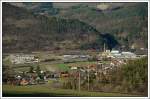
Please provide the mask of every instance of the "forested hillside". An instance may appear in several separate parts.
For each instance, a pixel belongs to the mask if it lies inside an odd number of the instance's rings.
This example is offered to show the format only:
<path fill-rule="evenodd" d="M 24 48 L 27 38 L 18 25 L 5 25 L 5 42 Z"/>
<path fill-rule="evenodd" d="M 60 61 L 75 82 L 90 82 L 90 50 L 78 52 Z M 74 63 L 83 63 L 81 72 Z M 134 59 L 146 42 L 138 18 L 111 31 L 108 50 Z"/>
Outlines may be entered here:
<path fill-rule="evenodd" d="M 81 48 L 85 49 L 90 48 L 102 48 L 103 43 L 106 42 L 106 46 L 109 39 L 109 38 L 106 37 L 102 35 L 94 28 L 87 24 L 76 19 L 66 19 L 58 18 L 51 16 L 40 15 L 36 15 L 28 10 L 23 8 L 13 6 L 9 4 L 5 3 L 3 3 L 3 51 L 7 51 L 32 50 L 40 50 L 61 49 L 76 49 Z M 115 44 L 114 47 L 117 43 L 118 42 L 112 39 Z M 109 44 L 111 48 L 111 46 L 113 45 Z"/>
<path fill-rule="evenodd" d="M 33 49 L 37 50 L 44 49 L 63 49 L 61 48 L 70 49 L 101 49 L 105 41 L 106 47 L 110 49 L 114 48 L 126 50 L 130 50 L 131 48 L 138 49 L 143 48 L 147 49 L 148 45 L 148 4 L 146 3 L 52 3 L 50 2 L 46 3 L 42 3 L 11 3 L 7 4 L 3 3 L 3 44 L 5 51 L 7 50 L 16 49 L 20 50 L 25 49 L 27 45 L 29 49 Z"/>
<path fill-rule="evenodd" d="M 91 25 L 96 28 L 99 32 L 104 33 L 108 33 L 114 35 L 115 37 L 121 45 L 127 47 L 131 48 L 131 46 L 135 46 L 133 47 L 137 48 L 143 47 L 147 48 L 148 46 L 148 41 L 147 43 L 148 37 L 148 23 L 147 25 L 148 19 L 148 4 L 146 3 L 125 3 L 121 5 L 117 6 L 114 6 L 115 4 L 106 3 L 105 6 L 101 4 L 100 7 L 101 8 L 96 7 L 92 7 L 88 5 L 84 4 L 76 5 L 66 9 L 60 10 L 59 15 L 65 17 L 65 18 L 78 19 Z M 102 7 L 109 7 L 107 9 L 103 10 Z"/>

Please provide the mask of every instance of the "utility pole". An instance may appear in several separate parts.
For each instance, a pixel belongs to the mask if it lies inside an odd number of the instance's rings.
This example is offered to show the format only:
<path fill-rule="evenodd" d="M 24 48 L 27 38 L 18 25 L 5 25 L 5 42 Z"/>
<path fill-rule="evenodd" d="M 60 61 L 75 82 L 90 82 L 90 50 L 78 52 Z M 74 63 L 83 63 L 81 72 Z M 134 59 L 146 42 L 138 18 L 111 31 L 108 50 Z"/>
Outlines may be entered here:
<path fill-rule="evenodd" d="M 89 90 L 89 64 L 88 66 L 88 92 Z"/>
<path fill-rule="evenodd" d="M 89 64 L 88 66 L 88 92 L 89 90 Z M 88 36 L 88 44 L 90 42 L 89 37 L 89 33 Z"/>
<path fill-rule="evenodd" d="M 80 87 L 81 89 L 80 85 L 81 87 L 80 80 L 80 68 L 79 71 L 79 93 L 80 91 Z"/>
<path fill-rule="evenodd" d="M 96 81 L 98 77 L 98 67 L 99 63 L 97 59 L 96 70 Z"/>

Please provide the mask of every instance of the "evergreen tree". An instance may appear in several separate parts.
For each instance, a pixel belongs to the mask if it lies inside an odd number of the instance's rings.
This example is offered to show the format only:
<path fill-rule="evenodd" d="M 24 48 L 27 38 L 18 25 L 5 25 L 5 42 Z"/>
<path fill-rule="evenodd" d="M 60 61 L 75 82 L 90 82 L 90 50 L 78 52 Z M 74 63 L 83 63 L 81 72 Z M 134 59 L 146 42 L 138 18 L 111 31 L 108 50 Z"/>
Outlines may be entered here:
<path fill-rule="evenodd" d="M 32 65 L 29 70 L 29 73 L 33 73 L 33 71 L 34 69 Z"/>
<path fill-rule="evenodd" d="M 41 70 L 39 66 L 40 65 L 37 65 L 36 72 L 38 75 L 39 77 L 41 73 Z"/>

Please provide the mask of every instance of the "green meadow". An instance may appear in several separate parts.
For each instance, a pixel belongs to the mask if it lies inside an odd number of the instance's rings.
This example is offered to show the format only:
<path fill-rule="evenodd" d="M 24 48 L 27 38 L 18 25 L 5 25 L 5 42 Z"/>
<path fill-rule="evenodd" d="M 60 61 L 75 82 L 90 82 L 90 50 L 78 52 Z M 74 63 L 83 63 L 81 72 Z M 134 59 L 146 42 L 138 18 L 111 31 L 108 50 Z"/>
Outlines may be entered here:
<path fill-rule="evenodd" d="M 115 96 L 120 97 L 124 96 L 128 97 L 139 96 L 137 95 L 122 94 L 120 93 L 112 93 L 96 92 L 81 91 L 75 90 L 63 89 L 51 88 L 50 86 L 46 85 L 39 85 L 23 86 L 17 86 L 7 85 L 3 85 L 2 89 L 4 98 L 5 96 L 10 97 L 36 97 L 34 96 L 41 97 L 53 97 L 53 96 L 57 97 L 61 96 L 61 97 L 63 96 L 70 97 L 68 96 L 73 97 L 73 96 L 80 97 L 104 97 L 108 96 L 106 97 L 111 97 Z"/>

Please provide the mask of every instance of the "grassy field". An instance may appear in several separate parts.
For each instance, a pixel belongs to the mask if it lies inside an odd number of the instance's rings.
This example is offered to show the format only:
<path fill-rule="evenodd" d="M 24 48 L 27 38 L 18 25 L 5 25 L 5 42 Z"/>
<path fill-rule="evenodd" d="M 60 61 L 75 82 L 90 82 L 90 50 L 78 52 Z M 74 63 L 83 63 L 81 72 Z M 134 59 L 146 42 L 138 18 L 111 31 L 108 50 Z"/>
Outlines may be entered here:
<path fill-rule="evenodd" d="M 61 63 L 57 62 L 59 63 L 44 62 L 39 62 L 37 65 L 36 63 L 30 64 L 22 64 L 14 65 L 13 67 L 15 71 L 29 71 L 31 65 L 32 66 L 33 66 L 35 70 L 36 68 L 36 66 L 39 65 L 41 69 L 41 70 L 46 71 L 47 70 L 51 70 L 49 71 L 54 70 L 54 71 L 57 70 L 69 70 L 69 66 L 82 66 L 80 67 L 84 66 L 83 67 L 88 65 L 95 64 L 97 63 L 94 61 L 89 62 L 91 61 L 82 61 L 84 62 L 80 62 L 66 63 Z"/>
<path fill-rule="evenodd" d="M 75 92 L 75 90 L 63 89 L 56 89 L 49 87 L 51 86 L 45 85 L 40 85 L 24 86 L 17 86 L 7 85 L 3 85 L 2 89 L 3 93 L 3 97 L 61 97 L 65 96 L 67 97 L 71 96 L 70 97 L 74 96 L 79 97 L 113 97 L 115 96 L 120 97 L 118 96 L 123 97 L 129 97 L 129 96 L 133 97 L 134 96 L 139 96 L 137 95 L 121 94 L 119 93 L 110 93 L 98 92 L 94 92 L 80 91 L 80 92 L 76 90 Z"/>
<path fill-rule="evenodd" d="M 55 53 L 45 52 L 38 52 L 40 53 L 35 53 L 34 52 L 35 56 L 39 57 L 39 58 L 41 62 L 37 63 L 20 64 L 11 64 L 8 57 L 6 57 L 2 60 L 4 61 L 3 64 L 8 65 L 13 67 L 13 70 L 17 72 L 17 71 L 21 71 L 21 72 L 25 71 L 29 71 L 30 67 L 33 66 L 34 68 L 35 70 L 38 64 L 39 65 L 41 69 L 41 70 L 46 71 L 52 71 L 63 70 L 65 71 L 70 69 L 67 67 L 72 66 L 86 66 L 92 64 L 96 64 L 96 62 L 90 61 L 77 62 L 67 63 L 63 63 L 63 60 L 61 60 L 63 56 L 60 55 L 56 53 L 54 54 Z M 47 60 L 45 59 L 54 59 L 54 61 L 44 61 L 42 60 Z"/>

